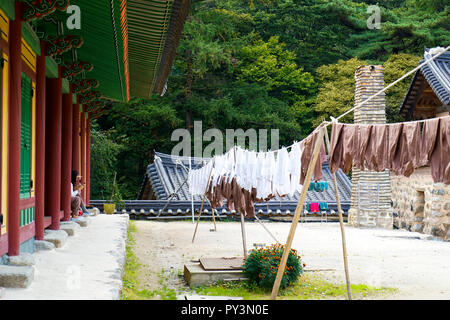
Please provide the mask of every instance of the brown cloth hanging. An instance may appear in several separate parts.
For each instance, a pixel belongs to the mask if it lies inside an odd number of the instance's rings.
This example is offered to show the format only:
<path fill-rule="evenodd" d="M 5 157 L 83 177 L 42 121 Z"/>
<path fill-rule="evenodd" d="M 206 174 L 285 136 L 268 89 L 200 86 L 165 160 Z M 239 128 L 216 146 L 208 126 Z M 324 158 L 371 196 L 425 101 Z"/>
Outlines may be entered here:
<path fill-rule="evenodd" d="M 310 161 L 311 161 L 315 144 L 318 137 L 320 131 L 317 130 L 310 135 L 301 142 L 302 146 L 301 167 L 300 180 L 300 184 L 304 186 L 306 176 Z M 314 176 L 314 180 L 317 181 L 321 180 L 323 178 L 322 165 L 326 160 L 326 156 L 325 149 L 323 143 L 322 143 L 319 154 L 319 157 L 316 163 L 313 174 Z"/>
<path fill-rule="evenodd" d="M 431 154 L 432 154 L 435 148 L 436 144 L 440 118 L 435 118 L 424 122 L 420 146 L 420 161 L 419 166 L 426 166 L 430 165 Z"/>
<path fill-rule="evenodd" d="M 256 198 L 257 190 L 253 187 L 251 192 L 239 186 L 235 178 L 232 178 L 230 182 L 227 177 L 221 177 L 219 183 L 213 189 L 212 185 L 207 191 L 206 195 L 211 205 L 212 209 L 219 208 L 224 205 L 224 198 L 226 201 L 227 208 L 230 212 L 234 210 L 244 214 L 247 218 L 254 218 L 255 214 L 254 203 L 262 200 Z"/>
<path fill-rule="evenodd" d="M 399 153 L 398 153 L 400 137 L 402 132 L 403 124 L 401 123 L 397 123 L 389 125 L 388 151 L 388 156 L 389 160 L 388 167 L 391 172 L 397 172 L 401 170 L 400 164 Z M 396 157 L 397 153 L 399 155 Z"/>
<path fill-rule="evenodd" d="M 434 151 L 432 153 L 430 159 L 430 163 L 431 173 L 434 183 L 442 182 L 446 184 L 450 184 L 450 117 L 444 117 L 439 119 L 439 125 L 438 123 L 437 133 Z"/>
<path fill-rule="evenodd" d="M 389 167 L 389 163 L 388 158 L 389 156 L 388 151 L 389 145 L 388 141 L 389 127 L 384 125 L 372 125 L 370 128 L 370 137 L 368 141 L 366 152 L 364 157 L 366 161 L 367 169 L 379 172 L 384 170 Z"/>
<path fill-rule="evenodd" d="M 403 123 L 374 125 L 366 124 L 350 124 L 332 123 L 332 129 L 329 161 L 331 173 L 335 173 L 338 169 L 342 169 L 347 174 L 351 166 L 363 170 L 383 171 L 388 169 L 394 174 L 409 177 L 418 167 L 430 165 L 432 175 L 434 183 L 443 182 L 449 185 L 450 179 L 450 116 L 440 118 L 425 120 L 421 132 L 421 122 L 407 122 Z"/>

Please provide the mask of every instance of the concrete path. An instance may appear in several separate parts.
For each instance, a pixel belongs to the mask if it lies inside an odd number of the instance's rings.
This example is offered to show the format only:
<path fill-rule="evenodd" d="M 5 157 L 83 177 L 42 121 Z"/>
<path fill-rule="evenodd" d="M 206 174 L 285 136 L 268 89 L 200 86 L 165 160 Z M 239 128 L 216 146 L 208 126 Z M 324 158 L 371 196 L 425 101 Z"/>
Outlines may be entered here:
<path fill-rule="evenodd" d="M 36 260 L 34 280 L 28 289 L 4 289 L 2 299 L 9 300 L 101 300 L 119 299 L 122 285 L 122 276 L 125 259 L 125 250 L 129 215 L 102 215 L 91 217 L 91 222 L 87 227 L 79 228 L 74 236 L 70 236 L 64 246 L 50 251 L 40 251 L 33 254 Z"/>

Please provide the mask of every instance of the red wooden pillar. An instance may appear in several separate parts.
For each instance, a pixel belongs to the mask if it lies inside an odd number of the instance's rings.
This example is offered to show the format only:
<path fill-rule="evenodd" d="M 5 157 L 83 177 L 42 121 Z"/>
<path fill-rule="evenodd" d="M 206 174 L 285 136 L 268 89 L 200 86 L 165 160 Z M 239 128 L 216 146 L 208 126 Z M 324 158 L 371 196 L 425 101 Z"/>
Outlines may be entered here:
<path fill-rule="evenodd" d="M 8 216 L 8 256 L 15 256 L 20 254 L 20 181 L 21 129 L 21 78 L 22 66 L 21 53 L 22 23 L 21 18 L 22 16 L 20 2 L 16 2 L 15 7 L 15 20 L 10 21 L 9 28 L 10 55 L 9 57 L 10 61 L 9 84 L 9 130 L 8 153 L 8 187 L 8 204 L 8 208 L 7 212 Z"/>
<path fill-rule="evenodd" d="M 86 205 L 90 205 L 90 182 L 91 176 L 90 159 L 91 153 L 90 155 L 91 147 L 91 131 L 90 133 L 91 128 L 90 121 L 91 121 L 90 116 L 88 113 L 87 125 L 86 132 Z"/>
<path fill-rule="evenodd" d="M 82 184 L 86 184 L 86 127 L 85 114 L 86 108 L 83 104 L 82 108 L 81 119 L 81 167 L 80 169 L 82 178 L 81 180 Z M 82 199 L 86 202 L 86 188 L 83 188 L 81 192 Z"/>
<path fill-rule="evenodd" d="M 71 182 L 72 160 L 72 154 L 73 114 L 72 85 L 70 85 L 70 89 L 68 94 L 63 94 L 62 101 L 62 135 L 61 158 L 61 208 L 64 212 L 64 221 L 69 221 L 71 218 Z"/>
<path fill-rule="evenodd" d="M 73 105 L 73 122 L 72 145 L 72 169 L 75 170 L 80 173 L 80 112 L 79 97 L 77 97 L 77 103 Z"/>
<path fill-rule="evenodd" d="M 36 155 L 35 186 L 35 233 L 36 240 L 43 240 L 44 236 L 44 225 L 45 181 L 45 113 L 46 91 L 46 55 L 45 57 L 46 46 L 45 42 L 41 40 L 41 56 L 37 56 L 36 81 Z"/>
<path fill-rule="evenodd" d="M 47 79 L 46 92 L 46 133 L 45 174 L 45 183 L 46 187 L 45 194 L 45 208 L 46 214 L 52 216 L 52 223 L 49 228 L 53 230 L 58 230 L 60 226 L 60 203 L 61 181 L 61 140 L 62 118 L 62 88 L 61 67 L 59 67 L 59 76 L 55 79 Z"/>

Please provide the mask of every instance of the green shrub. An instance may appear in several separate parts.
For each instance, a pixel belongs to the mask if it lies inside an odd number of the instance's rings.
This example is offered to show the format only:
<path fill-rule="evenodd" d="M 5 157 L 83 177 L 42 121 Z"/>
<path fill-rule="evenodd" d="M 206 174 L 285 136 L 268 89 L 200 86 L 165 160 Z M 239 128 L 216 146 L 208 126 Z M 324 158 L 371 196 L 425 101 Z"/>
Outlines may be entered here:
<path fill-rule="evenodd" d="M 251 251 L 244 263 L 243 268 L 244 273 L 251 283 L 256 283 L 259 287 L 268 288 L 272 288 L 275 281 L 278 269 L 285 246 L 278 244 L 273 245 Z M 286 266 L 280 286 L 281 288 L 285 288 L 297 281 L 299 276 L 303 273 L 303 267 L 301 262 L 301 258 L 294 249 L 291 249 L 287 261 Z"/>

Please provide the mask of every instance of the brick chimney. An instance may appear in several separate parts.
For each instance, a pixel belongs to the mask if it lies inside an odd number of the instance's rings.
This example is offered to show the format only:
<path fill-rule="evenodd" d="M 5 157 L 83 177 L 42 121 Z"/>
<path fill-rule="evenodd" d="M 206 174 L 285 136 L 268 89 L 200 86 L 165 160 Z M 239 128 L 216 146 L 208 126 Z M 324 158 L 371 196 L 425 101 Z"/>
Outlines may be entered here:
<path fill-rule="evenodd" d="M 389 171 L 379 172 L 366 170 L 362 171 L 355 168 L 352 171 L 352 188 L 351 207 L 349 211 L 349 224 L 359 227 L 373 227 L 393 229 L 393 222 L 391 202 L 391 188 Z M 384 67 L 379 65 L 359 66 L 355 74 L 355 105 L 363 101 L 384 88 Z M 386 123 L 385 106 L 386 108 L 384 92 L 358 108 L 354 112 L 354 123 Z"/>

